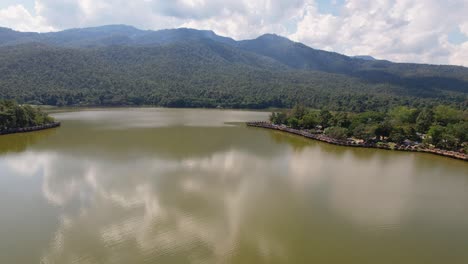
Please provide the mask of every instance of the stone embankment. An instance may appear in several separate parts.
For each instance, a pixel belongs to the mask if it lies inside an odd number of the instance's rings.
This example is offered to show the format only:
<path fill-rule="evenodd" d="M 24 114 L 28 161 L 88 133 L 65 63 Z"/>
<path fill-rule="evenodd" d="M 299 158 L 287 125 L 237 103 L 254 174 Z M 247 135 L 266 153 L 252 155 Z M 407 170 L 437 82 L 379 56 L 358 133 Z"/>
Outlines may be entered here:
<path fill-rule="evenodd" d="M 62 124 L 59 122 L 54 122 L 52 123 L 46 124 L 38 126 L 21 128 L 17 128 L 4 130 L 0 131 L 0 135 L 12 134 L 17 133 L 31 132 L 36 131 L 53 128 L 58 127 Z"/>
<path fill-rule="evenodd" d="M 361 143 L 350 140 L 338 140 L 327 136 L 323 134 L 314 134 L 304 130 L 300 130 L 287 127 L 283 125 L 275 125 L 268 122 L 247 122 L 247 126 L 265 128 L 270 129 L 277 130 L 289 133 L 324 142 L 336 145 L 354 147 L 373 148 L 402 151 L 407 151 L 429 153 L 443 156 L 461 160 L 468 161 L 468 155 L 466 154 L 454 151 L 450 151 L 434 148 L 425 148 L 420 146 L 416 146 L 396 145 L 392 147 L 387 144 Z"/>

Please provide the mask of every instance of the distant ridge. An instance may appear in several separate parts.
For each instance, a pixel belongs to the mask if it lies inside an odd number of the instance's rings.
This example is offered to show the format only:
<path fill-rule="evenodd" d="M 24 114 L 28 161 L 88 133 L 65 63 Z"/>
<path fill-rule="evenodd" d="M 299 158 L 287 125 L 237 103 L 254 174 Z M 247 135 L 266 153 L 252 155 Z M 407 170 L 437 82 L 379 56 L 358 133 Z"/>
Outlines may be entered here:
<path fill-rule="evenodd" d="M 468 68 L 460 66 L 396 63 L 376 59 L 367 55 L 350 57 L 338 53 L 319 50 L 274 34 L 266 34 L 254 39 L 237 41 L 231 38 L 217 35 L 214 31 L 183 28 L 154 31 L 142 30 L 126 25 L 109 25 L 98 27 L 72 29 L 56 32 L 42 33 L 20 32 L 0 27 L 0 98 L 14 98 L 22 102 L 59 105 L 152 105 L 190 107 L 236 107 L 248 108 L 289 107 L 298 102 L 314 107 L 326 106 L 331 109 L 356 111 L 383 109 L 396 105 L 424 106 L 442 103 L 466 108 L 468 104 Z"/>

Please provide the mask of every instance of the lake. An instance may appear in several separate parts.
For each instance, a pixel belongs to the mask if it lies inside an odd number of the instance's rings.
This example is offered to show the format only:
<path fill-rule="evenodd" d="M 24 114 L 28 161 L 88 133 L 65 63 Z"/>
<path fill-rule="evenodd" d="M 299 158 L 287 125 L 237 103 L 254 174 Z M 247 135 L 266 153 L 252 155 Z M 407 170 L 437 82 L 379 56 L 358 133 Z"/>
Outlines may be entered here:
<path fill-rule="evenodd" d="M 468 163 L 428 154 L 342 147 L 309 140 L 296 136 L 258 128 L 248 128 L 241 122 L 268 119 L 268 113 L 247 111 L 144 108 L 131 109 L 91 109 L 53 114 L 62 124 L 61 128 L 31 133 L 0 136 L 0 263 L 282 263 L 413 264 L 468 263 Z"/>

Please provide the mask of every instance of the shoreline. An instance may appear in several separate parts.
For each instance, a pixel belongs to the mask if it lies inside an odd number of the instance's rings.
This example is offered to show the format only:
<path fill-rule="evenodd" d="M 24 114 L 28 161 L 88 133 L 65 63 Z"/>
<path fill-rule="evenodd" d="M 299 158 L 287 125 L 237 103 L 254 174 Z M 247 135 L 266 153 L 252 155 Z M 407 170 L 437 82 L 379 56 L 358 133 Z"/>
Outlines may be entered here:
<path fill-rule="evenodd" d="M 54 122 L 52 123 L 46 124 L 38 126 L 31 127 L 19 128 L 9 129 L 4 131 L 0 131 L 0 136 L 3 135 L 13 134 L 20 133 L 33 132 L 48 129 L 59 127 L 62 124 L 59 122 Z"/>
<path fill-rule="evenodd" d="M 368 148 L 383 149 L 387 150 L 402 151 L 415 152 L 428 153 L 432 154 L 446 157 L 466 161 L 468 161 L 468 154 L 464 154 L 459 152 L 437 149 L 422 148 L 414 146 L 395 145 L 395 148 L 392 148 L 387 145 L 378 145 L 370 143 L 358 143 L 349 141 L 341 140 L 334 139 L 329 137 L 322 134 L 313 134 L 306 131 L 294 129 L 285 126 L 275 125 L 268 122 L 262 121 L 264 122 L 247 122 L 246 125 L 250 127 L 256 127 L 270 129 L 284 132 L 301 136 L 307 138 L 335 145 L 351 147 Z"/>

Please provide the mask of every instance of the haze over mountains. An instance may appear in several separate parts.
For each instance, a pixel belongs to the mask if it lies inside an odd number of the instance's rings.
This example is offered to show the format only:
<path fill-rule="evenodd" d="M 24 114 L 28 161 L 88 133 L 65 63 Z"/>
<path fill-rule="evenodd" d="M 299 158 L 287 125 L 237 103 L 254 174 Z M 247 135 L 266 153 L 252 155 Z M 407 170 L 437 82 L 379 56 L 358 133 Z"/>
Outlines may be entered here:
<path fill-rule="evenodd" d="M 74 29 L 49 33 L 26 33 L 0 27 L 0 97 L 13 98 L 21 102 L 60 105 L 151 105 L 177 107 L 243 107 L 248 108 L 289 107 L 298 102 L 314 107 L 325 107 L 335 110 L 346 110 L 357 111 L 385 109 L 397 105 L 423 106 L 442 103 L 466 108 L 468 104 L 468 67 L 399 63 L 377 60 L 369 56 L 350 57 L 336 53 L 318 50 L 276 35 L 266 34 L 255 39 L 238 41 L 217 35 L 213 32 L 183 28 L 157 31 L 146 31 L 123 25 L 112 25 L 92 28 Z"/>

